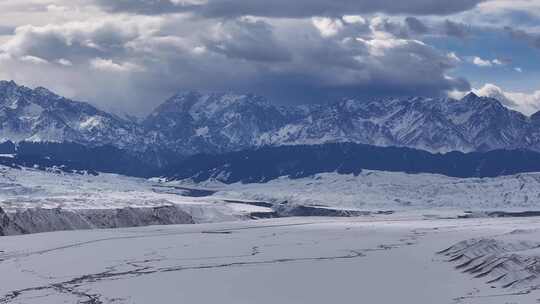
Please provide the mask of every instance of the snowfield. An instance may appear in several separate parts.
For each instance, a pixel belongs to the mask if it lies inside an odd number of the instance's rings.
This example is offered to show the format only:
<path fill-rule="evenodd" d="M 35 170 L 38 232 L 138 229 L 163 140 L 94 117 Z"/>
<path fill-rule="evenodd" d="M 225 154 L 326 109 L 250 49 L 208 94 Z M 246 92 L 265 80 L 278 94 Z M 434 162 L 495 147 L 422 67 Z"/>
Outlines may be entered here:
<path fill-rule="evenodd" d="M 36 208 L 95 209 L 105 209 L 129 207 L 154 207 L 166 204 L 202 204 L 198 198 L 188 198 L 153 187 L 154 183 L 144 179 L 128 177 L 114 174 L 85 175 L 60 172 L 48 172 L 26 168 L 19 170 L 0 166 L 0 206 L 8 212 L 15 209 Z"/>
<path fill-rule="evenodd" d="M 206 224 L 144 227 L 124 229 L 75 231 L 3 237 L 0 242 L 0 273 L 9 275 L 0 277 L 0 303 L 116 303 L 275 303 L 314 304 L 362 302 L 383 304 L 406 303 L 462 303 L 475 304 L 536 303 L 540 296 L 537 279 L 532 279 L 538 252 L 531 249 L 540 237 L 540 221 L 534 218 L 426 219 L 417 217 L 403 218 L 385 215 L 376 217 L 342 218 L 289 218 Z M 484 265 L 478 273 L 455 266 L 474 260 L 467 268 L 473 268 L 477 255 L 481 258 L 477 264 Z M 491 240 L 477 246 L 464 246 L 461 240 Z M 447 254 L 436 253 L 456 244 Z M 494 268 L 488 276 L 478 276 Z M 505 264 L 493 263 L 498 258 Z M 523 229 L 531 232 L 515 234 Z M 508 285 L 515 278 L 519 283 Z M 501 245 L 492 250 L 494 242 Z M 505 274 L 508 278 L 495 280 Z"/>
<path fill-rule="evenodd" d="M 205 187 L 217 191 L 215 197 L 237 198 L 290 203 L 305 205 L 318 205 L 351 209 L 372 210 L 448 209 L 454 209 L 464 211 L 517 210 L 540 210 L 540 173 L 531 173 L 493 178 L 455 178 L 432 174 L 412 174 L 364 170 L 359 176 L 330 173 L 318 174 L 310 178 L 292 179 L 284 177 L 262 184 L 243 184 L 239 183 L 228 185 L 212 182 L 192 186 Z M 172 182 L 172 184 L 182 184 L 190 186 L 187 182 Z"/>
<path fill-rule="evenodd" d="M 42 232 L 60 230 L 127 227 L 163 224 L 178 224 L 228 221 L 250 218 L 252 213 L 264 213 L 273 212 L 270 208 L 224 202 L 213 198 L 186 196 L 191 191 L 157 184 L 149 180 L 112 174 L 86 175 L 52 171 L 48 172 L 27 168 L 21 170 L 0 166 L 0 235 Z M 3 212 L 7 213 L 8 220 L 1 222 Z"/>
<path fill-rule="evenodd" d="M 105 210 L 116 212 L 127 208 L 134 212 L 150 208 L 172 207 L 188 214 L 197 223 L 239 220 L 256 217 L 324 215 L 331 216 L 353 216 L 381 212 L 411 212 L 423 210 L 440 214 L 449 212 L 454 215 L 472 212 L 477 215 L 481 212 L 496 211 L 514 212 L 523 211 L 539 211 L 540 193 L 540 173 L 531 173 L 493 178 L 455 178 L 431 174 L 412 174 L 364 170 L 359 176 L 325 173 L 306 178 L 294 179 L 284 177 L 261 184 L 224 184 L 212 181 L 197 184 L 189 181 L 166 181 L 158 178 L 144 179 L 112 174 L 74 174 L 52 170 L 48 172 L 27 168 L 21 170 L 0 166 L 0 209 L 9 214 L 21 213 L 27 210 L 59 210 L 88 214 L 81 220 L 90 223 L 47 229 L 43 231 L 75 229 L 129 227 L 133 221 L 138 226 L 146 224 L 179 224 L 184 222 L 172 222 L 168 219 L 156 222 L 146 218 L 124 219 L 121 224 L 104 225 L 100 222 L 96 224 L 95 217 Z M 35 215 L 18 216 L 23 222 Z M 63 214 L 57 221 L 68 221 Z"/>
<path fill-rule="evenodd" d="M 264 184 L 222 184 L 211 181 L 199 184 L 183 181 L 150 180 L 110 174 L 90 175 L 0 167 L 0 235 L 10 235 L 0 237 L 0 274 L 10 274 L 0 276 L 0 303 L 38 304 L 59 303 L 212 303 L 279 303 L 304 304 L 361 302 L 366 303 L 461 303 L 474 304 L 539 303 L 540 217 L 489 217 L 489 211 L 498 211 L 498 216 L 527 211 L 519 216 L 539 214 L 540 174 L 536 173 L 480 179 L 461 179 L 429 174 L 413 174 L 366 171 L 357 176 L 329 173 L 295 180 L 284 177 Z"/>

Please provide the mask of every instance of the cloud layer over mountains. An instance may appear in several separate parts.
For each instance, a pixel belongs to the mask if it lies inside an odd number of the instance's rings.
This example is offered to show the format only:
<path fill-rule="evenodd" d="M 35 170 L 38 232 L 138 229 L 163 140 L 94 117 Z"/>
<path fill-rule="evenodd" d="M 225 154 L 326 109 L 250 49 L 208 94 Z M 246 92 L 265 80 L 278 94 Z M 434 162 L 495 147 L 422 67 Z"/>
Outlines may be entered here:
<path fill-rule="evenodd" d="M 4 17 L 0 24 L 0 78 L 11 79 L 30 86 L 46 86 L 67 96 L 88 101 L 107 110 L 137 114 L 147 113 L 162 100 L 176 92 L 186 90 L 251 92 L 269 97 L 273 101 L 284 104 L 317 103 L 353 96 L 367 98 L 385 96 L 441 96 L 450 91 L 468 92 L 478 82 L 459 72 L 460 66 L 469 65 L 466 55 L 452 48 L 442 47 L 439 42 L 449 40 L 459 43 L 469 43 L 481 26 L 486 28 L 489 18 L 469 17 L 473 12 L 481 16 L 498 13 L 497 8 L 509 4 L 504 0 L 463 0 L 442 2 L 433 0 L 383 1 L 318 0 L 314 1 L 210 0 L 122 0 L 116 1 L 94 0 L 25 0 L 19 1 L 5 0 L 0 5 Z M 507 36 L 524 38 L 525 29 L 515 29 L 508 25 L 515 34 Z M 536 12 L 534 7 L 526 7 L 531 14 Z"/>

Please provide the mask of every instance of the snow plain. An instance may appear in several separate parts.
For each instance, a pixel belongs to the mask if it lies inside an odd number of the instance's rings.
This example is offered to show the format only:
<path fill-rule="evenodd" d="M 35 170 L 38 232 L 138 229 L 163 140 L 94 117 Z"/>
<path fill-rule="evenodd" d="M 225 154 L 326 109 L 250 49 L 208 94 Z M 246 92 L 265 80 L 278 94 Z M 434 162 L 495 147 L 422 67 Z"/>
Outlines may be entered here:
<path fill-rule="evenodd" d="M 86 175 L 0 167 L 0 207 L 10 213 L 32 208 L 75 210 L 96 210 L 177 206 L 192 216 L 196 224 L 50 232 L 0 237 L 0 303 L 94 303 L 310 303 L 465 303 L 470 304 L 505 303 L 538 303 L 540 298 L 540 217 L 481 217 L 459 218 L 468 211 L 539 211 L 540 174 L 533 173 L 487 179 L 458 179 L 435 175 L 365 171 L 358 176 L 329 173 L 296 180 L 281 178 L 265 184 L 220 184 L 212 181 L 201 184 L 154 179 L 148 180 L 110 174 Z M 333 209 L 369 211 L 358 217 L 292 217 L 251 220 L 249 214 L 274 211 L 276 206 L 303 206 Z"/>
<path fill-rule="evenodd" d="M 5 274 L 0 279 L 0 303 L 236 303 L 427 303 L 536 303 L 540 297 L 535 285 L 503 286 L 496 283 L 487 283 L 492 277 L 477 278 L 456 268 L 447 255 L 436 253 L 455 243 L 472 238 L 497 238 L 522 229 L 535 230 L 530 237 L 539 238 L 540 221 L 534 218 L 432 219 L 387 215 L 374 218 L 290 218 L 190 225 L 139 227 L 126 229 L 74 231 L 3 237 L 0 243 L 0 273 Z"/>

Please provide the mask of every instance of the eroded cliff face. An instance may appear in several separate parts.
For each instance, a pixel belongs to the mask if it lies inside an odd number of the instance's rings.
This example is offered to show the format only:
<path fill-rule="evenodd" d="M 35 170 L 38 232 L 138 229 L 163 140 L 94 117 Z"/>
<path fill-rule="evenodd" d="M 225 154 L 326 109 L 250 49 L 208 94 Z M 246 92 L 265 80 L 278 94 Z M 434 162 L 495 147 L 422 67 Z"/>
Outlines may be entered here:
<path fill-rule="evenodd" d="M 49 209 L 36 208 L 12 213 L 7 213 L 0 207 L 0 236 L 47 232 L 63 230 L 117 228 L 134 227 L 156 225 L 187 224 L 193 224 L 195 222 L 191 215 L 182 210 L 176 206 L 161 206 L 163 207 L 143 208 L 125 208 L 119 209 L 83 210 Z"/>
<path fill-rule="evenodd" d="M 0 236 L 19 234 L 21 234 L 25 233 L 23 229 L 14 223 L 13 221 L 7 213 L 0 207 Z"/>

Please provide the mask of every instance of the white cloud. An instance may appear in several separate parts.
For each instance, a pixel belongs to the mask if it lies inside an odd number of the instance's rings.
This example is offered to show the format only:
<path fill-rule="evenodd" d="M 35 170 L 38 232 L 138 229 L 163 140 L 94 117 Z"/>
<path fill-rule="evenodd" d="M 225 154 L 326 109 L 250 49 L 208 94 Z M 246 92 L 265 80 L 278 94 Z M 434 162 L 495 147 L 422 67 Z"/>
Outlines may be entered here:
<path fill-rule="evenodd" d="M 21 61 L 28 62 L 34 64 L 47 64 L 48 62 L 48 61 L 42 58 L 35 56 L 30 55 L 26 55 L 26 56 L 19 57 Z"/>
<path fill-rule="evenodd" d="M 501 66 L 506 64 L 503 60 L 499 59 L 487 60 L 489 59 L 484 59 L 480 57 L 476 56 L 471 59 L 471 62 L 476 65 L 480 67 L 484 67 Z"/>
<path fill-rule="evenodd" d="M 112 52 L 116 53 L 125 47 L 125 44 L 136 39 L 142 39 L 153 34 L 159 26 L 160 20 L 151 17 L 135 18 L 109 18 L 91 21 L 69 22 L 62 24 L 50 24 L 43 26 L 24 25 L 16 28 L 15 33 L 6 43 L 0 45 L 0 49 L 15 56 L 33 55 L 48 60 L 57 60 L 61 58 L 72 60 L 67 56 L 83 56 L 91 54 Z"/>
<path fill-rule="evenodd" d="M 505 106 L 509 108 L 523 113 L 524 114 L 529 116 L 539 111 L 540 111 L 540 90 L 530 93 L 506 91 L 495 85 L 489 83 L 480 88 L 474 89 L 471 91 L 480 96 L 494 98 L 501 102 Z M 459 99 L 466 95 L 469 92 L 460 92 L 454 91 L 449 93 L 449 96 L 453 98 Z"/>
<path fill-rule="evenodd" d="M 458 63 L 462 62 L 462 60 L 455 52 L 451 52 L 446 55 L 449 57 L 449 58 L 457 63 Z"/>
<path fill-rule="evenodd" d="M 93 69 L 109 72 L 137 72 L 144 71 L 144 68 L 136 64 L 128 62 L 117 63 L 110 59 L 95 58 L 90 61 L 90 65 Z"/>
<path fill-rule="evenodd" d="M 478 66 L 483 67 L 491 67 L 493 65 L 491 61 L 482 59 L 483 58 L 478 57 L 474 57 L 472 60 L 472 63 Z"/>
<path fill-rule="evenodd" d="M 69 10 L 69 8 L 65 6 L 55 5 L 56 4 L 51 4 L 46 7 L 46 8 L 48 12 L 64 13 L 65 12 Z"/>
<path fill-rule="evenodd" d="M 337 35 L 343 28 L 344 26 L 343 22 L 339 19 L 326 18 L 318 17 L 313 17 L 312 21 L 314 25 L 319 31 L 323 37 L 329 37 Z"/>
<path fill-rule="evenodd" d="M 74 64 L 71 61 L 63 58 L 61 58 L 57 60 L 57 63 L 64 66 L 71 66 Z"/>
<path fill-rule="evenodd" d="M 366 24 L 366 20 L 364 17 L 357 15 L 346 15 L 341 18 L 344 20 L 344 21 L 350 24 Z"/>
<path fill-rule="evenodd" d="M 484 14 L 487 14 L 492 16 L 494 15 L 498 16 L 507 14 L 510 12 L 525 12 L 531 15 L 540 16 L 540 2 L 533 0 L 494 0 L 490 1 L 487 1 L 479 5 L 477 10 Z"/>

